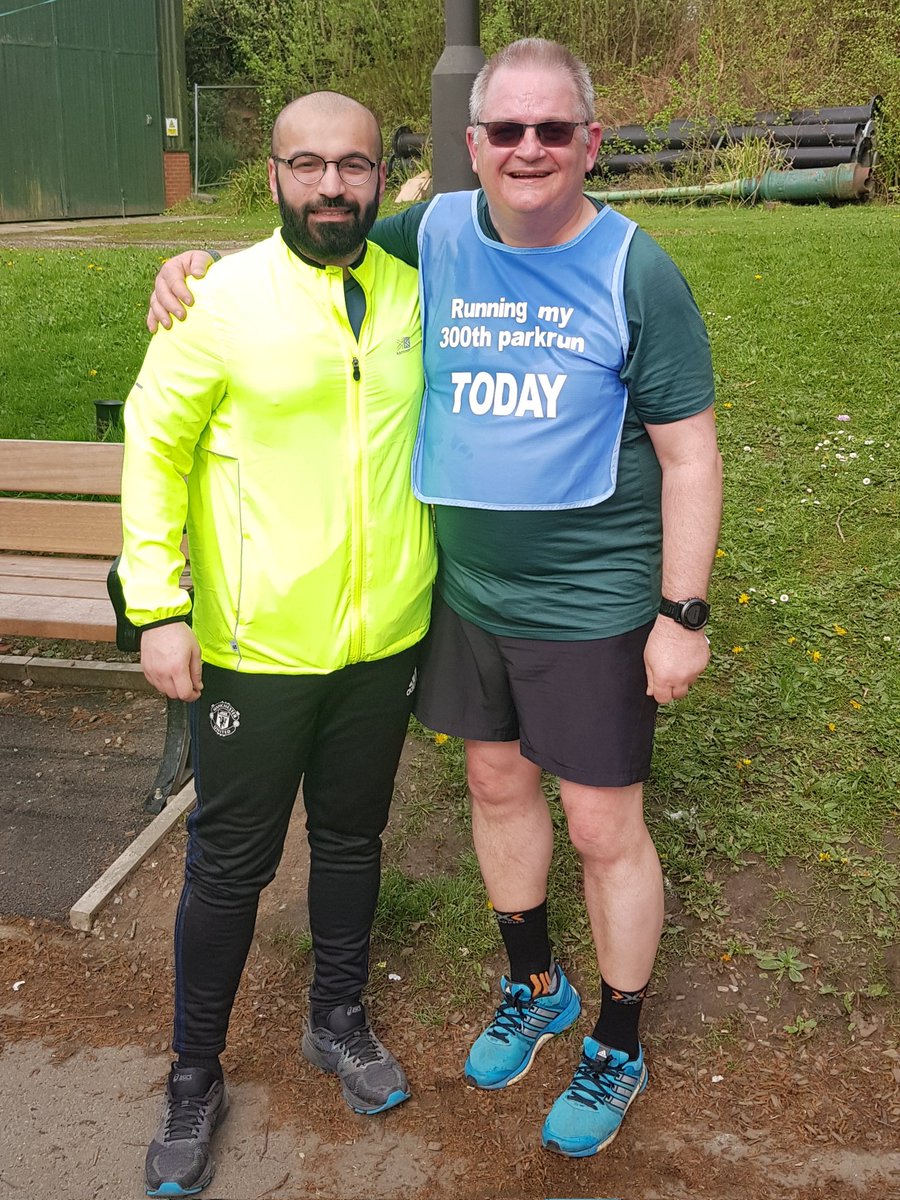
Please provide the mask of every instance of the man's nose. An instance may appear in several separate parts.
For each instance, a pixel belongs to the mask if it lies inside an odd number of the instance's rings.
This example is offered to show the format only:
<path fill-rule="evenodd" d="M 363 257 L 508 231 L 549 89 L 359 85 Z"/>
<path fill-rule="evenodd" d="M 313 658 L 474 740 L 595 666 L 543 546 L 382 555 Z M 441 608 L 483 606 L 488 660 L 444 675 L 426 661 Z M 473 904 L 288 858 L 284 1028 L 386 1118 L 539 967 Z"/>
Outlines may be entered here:
<path fill-rule="evenodd" d="M 345 187 L 344 183 L 340 176 L 337 164 L 329 161 L 325 166 L 324 173 L 318 187 L 320 194 L 333 198 L 343 194 Z"/>
<path fill-rule="evenodd" d="M 531 160 L 539 157 L 544 153 L 544 149 L 537 134 L 537 130 L 532 127 L 528 127 L 524 130 L 522 139 L 517 148 L 517 154 L 521 157 Z"/>

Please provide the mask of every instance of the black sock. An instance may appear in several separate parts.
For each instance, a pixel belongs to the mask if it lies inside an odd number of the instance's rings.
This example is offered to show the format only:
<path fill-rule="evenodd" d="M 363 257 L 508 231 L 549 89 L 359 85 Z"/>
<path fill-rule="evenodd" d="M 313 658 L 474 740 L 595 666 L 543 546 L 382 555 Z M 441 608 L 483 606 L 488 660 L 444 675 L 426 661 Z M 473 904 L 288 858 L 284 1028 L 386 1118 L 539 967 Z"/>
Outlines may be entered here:
<path fill-rule="evenodd" d="M 630 992 L 612 987 L 603 979 L 601 985 L 601 1006 L 600 1015 L 592 1035 L 595 1040 L 611 1048 L 627 1052 L 630 1059 L 636 1059 L 639 1052 L 638 1029 L 643 1001 L 649 988 L 649 983 L 639 990 Z"/>
<path fill-rule="evenodd" d="M 221 1082 L 224 1078 L 223 1071 L 218 1056 L 209 1057 L 197 1056 L 189 1054 L 180 1054 L 177 1062 L 173 1065 L 176 1070 L 195 1068 L 200 1068 L 211 1073 Z"/>
<path fill-rule="evenodd" d="M 527 984 L 532 990 L 533 995 L 541 995 L 553 990 L 552 956 L 547 925 L 547 909 L 546 900 L 539 905 L 526 911 L 502 912 L 495 910 L 495 914 L 510 963 L 509 981 Z"/>
<path fill-rule="evenodd" d="M 357 999 L 334 1007 L 321 1009 L 317 1007 L 312 1007 L 310 1015 L 310 1023 L 313 1028 L 323 1028 L 335 1035 L 340 1035 L 365 1025 L 366 1015 L 361 999 Z"/>

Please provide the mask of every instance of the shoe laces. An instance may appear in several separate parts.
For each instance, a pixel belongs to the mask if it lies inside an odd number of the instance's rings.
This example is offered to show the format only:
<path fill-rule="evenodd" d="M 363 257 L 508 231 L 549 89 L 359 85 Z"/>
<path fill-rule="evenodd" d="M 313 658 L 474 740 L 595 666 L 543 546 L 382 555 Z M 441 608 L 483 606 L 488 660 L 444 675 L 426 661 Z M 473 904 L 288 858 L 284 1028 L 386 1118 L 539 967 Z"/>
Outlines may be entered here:
<path fill-rule="evenodd" d="M 567 1093 L 569 1099 L 595 1110 L 618 1097 L 614 1085 L 625 1073 L 621 1067 L 617 1067 L 609 1058 L 591 1059 L 583 1055 Z"/>
<path fill-rule="evenodd" d="M 191 1139 L 196 1136 L 206 1116 L 210 1104 L 206 1096 L 189 1096 L 170 1100 L 167 1111 L 164 1138 L 166 1143 L 178 1140 Z"/>
<path fill-rule="evenodd" d="M 383 1060 L 383 1052 L 371 1031 L 370 1027 L 367 1023 L 334 1038 L 335 1045 L 341 1048 L 345 1054 L 353 1060 L 355 1064 L 362 1067 Z"/>
<path fill-rule="evenodd" d="M 498 1040 L 508 1042 L 509 1037 L 520 1032 L 525 1022 L 524 1006 L 525 1002 L 523 995 L 506 992 L 503 1000 L 496 1009 L 494 1019 L 489 1030 L 490 1035 Z"/>

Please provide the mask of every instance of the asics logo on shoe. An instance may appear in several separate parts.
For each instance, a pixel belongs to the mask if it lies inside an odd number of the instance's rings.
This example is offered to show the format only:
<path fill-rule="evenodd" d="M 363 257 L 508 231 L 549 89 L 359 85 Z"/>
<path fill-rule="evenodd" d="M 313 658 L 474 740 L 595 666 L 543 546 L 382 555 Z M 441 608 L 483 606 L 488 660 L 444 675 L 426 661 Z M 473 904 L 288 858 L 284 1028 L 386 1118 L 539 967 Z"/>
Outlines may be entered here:
<path fill-rule="evenodd" d="M 193 1079 L 193 1073 L 174 1073 L 172 1077 L 172 1083 L 187 1082 L 191 1082 Z"/>
<path fill-rule="evenodd" d="M 346 1012 L 346 1017 L 351 1017 L 358 1014 L 362 1012 L 362 1004 L 356 1004 L 347 1007 Z"/>

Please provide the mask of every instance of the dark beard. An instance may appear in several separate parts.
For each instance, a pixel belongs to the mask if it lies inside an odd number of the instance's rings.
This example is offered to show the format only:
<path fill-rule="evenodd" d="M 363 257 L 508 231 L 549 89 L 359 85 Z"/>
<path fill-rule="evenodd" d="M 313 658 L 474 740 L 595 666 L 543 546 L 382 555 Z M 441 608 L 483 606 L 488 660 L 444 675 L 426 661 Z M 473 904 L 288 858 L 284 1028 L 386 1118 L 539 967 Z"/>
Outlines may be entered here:
<path fill-rule="evenodd" d="M 316 262 L 328 264 L 355 257 L 363 247 L 365 240 L 377 217 L 378 205 L 377 195 L 363 208 L 351 197 L 345 196 L 339 199 L 320 197 L 317 203 L 296 208 L 290 205 L 284 197 L 279 180 L 276 180 L 278 202 L 285 240 L 289 246 Z M 349 220 L 338 225 L 325 225 L 314 228 L 310 226 L 309 213 L 326 208 L 345 208 L 350 210 Z"/>

